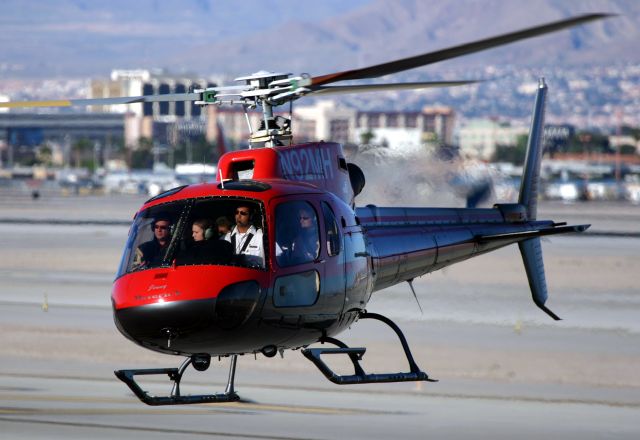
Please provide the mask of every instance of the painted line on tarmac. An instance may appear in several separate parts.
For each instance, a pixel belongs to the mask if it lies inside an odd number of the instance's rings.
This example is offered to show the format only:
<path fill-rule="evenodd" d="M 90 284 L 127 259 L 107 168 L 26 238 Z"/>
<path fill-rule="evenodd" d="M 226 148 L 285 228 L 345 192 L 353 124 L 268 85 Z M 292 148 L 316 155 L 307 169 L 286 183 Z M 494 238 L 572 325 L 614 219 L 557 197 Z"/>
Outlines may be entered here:
<path fill-rule="evenodd" d="M 369 396 L 382 394 L 402 397 L 423 398 L 432 398 L 521 402 L 555 404 L 561 404 L 594 405 L 617 408 L 623 408 L 640 409 L 640 400 L 631 402 L 584 398 L 556 397 L 535 397 L 516 395 L 474 394 L 433 392 L 422 390 L 407 391 L 379 390 L 346 388 L 327 388 L 300 386 L 296 386 L 243 383 L 244 387 L 268 390 L 286 391 L 290 390 L 314 393 L 349 393 L 357 395 L 365 395 Z M 0 376 L 60 380 L 73 380 L 110 382 L 113 380 L 102 377 L 86 377 L 69 375 L 4 373 L 0 372 Z M 284 408 L 294 408 L 288 412 L 295 412 L 301 408 L 321 410 L 321 407 L 291 407 L 280 405 L 258 404 L 245 402 L 227 404 L 217 403 L 204 405 L 262 405 L 265 411 L 273 410 L 286 412 Z M 346 408 L 330 408 L 340 414 L 343 414 L 350 411 L 355 414 L 406 414 L 406 411 L 382 411 Z M 127 399 L 105 398 L 104 402 L 117 403 L 138 402 L 134 399 Z M 161 383 L 160 380 L 149 379 L 149 382 Z M 83 398 L 78 396 L 76 402 Z M 219 385 L 224 386 L 221 382 Z"/>
<path fill-rule="evenodd" d="M 48 301 L 49 311 L 53 306 L 57 309 L 77 309 L 84 310 L 88 309 L 105 310 L 112 310 L 112 305 L 108 304 L 103 305 L 86 303 L 83 304 L 78 302 L 72 303 L 60 303 L 53 301 L 54 302 Z M 35 306 L 41 308 L 43 303 L 42 299 L 35 299 L 31 301 L 22 301 L 0 300 L 0 306 L 5 306 L 9 307 L 13 306 L 18 307 L 25 307 L 23 306 L 31 307 Z M 0 271 L 0 275 L 2 275 L 2 271 Z M 1 376 L 4 373 L 0 373 Z"/>
<path fill-rule="evenodd" d="M 245 415 L 258 413 L 258 411 L 250 411 L 236 410 L 225 408 L 202 408 L 198 409 L 164 408 L 159 408 L 155 407 L 149 408 L 144 407 L 132 408 L 28 408 L 0 406 L 0 415 L 41 416 L 105 416 L 128 415 L 209 415 L 215 412 L 227 414 Z M 57 402 L 68 402 L 65 400 L 57 400 Z M 33 399 L 36 400 L 48 400 L 46 399 Z M 22 400 L 20 399 L 11 399 L 14 400 Z"/>
<path fill-rule="evenodd" d="M 161 428 L 130 425 L 124 425 L 77 422 L 66 422 L 42 419 L 26 418 L 18 418 L 0 417 L 0 421 L 28 424 L 41 424 L 53 426 L 60 426 L 82 428 L 88 428 L 109 429 L 131 431 L 160 433 L 163 434 L 177 434 L 181 436 L 188 435 L 194 435 L 230 438 L 239 438 L 268 440 L 316 440 L 316 438 L 308 437 L 292 437 L 288 436 L 259 434 L 207 431 L 184 429 Z"/>
<path fill-rule="evenodd" d="M 640 238 L 640 232 L 624 231 L 589 231 L 579 234 L 588 237 L 622 237 L 626 238 L 630 237 L 635 238 Z"/>
<path fill-rule="evenodd" d="M 32 224 L 55 225 L 91 226 L 125 226 L 129 227 L 132 223 L 132 221 L 118 220 L 80 220 L 58 219 L 42 219 L 20 218 L 0 218 L 0 224 Z"/>
<path fill-rule="evenodd" d="M 24 410 L 24 415 L 35 413 L 62 415 L 109 415 L 133 413 L 142 414 L 207 414 L 214 410 L 223 410 L 227 412 L 234 412 L 240 414 L 263 412 L 274 412 L 319 415 L 373 415 L 406 414 L 394 411 L 383 411 L 354 408 L 272 404 L 268 403 L 243 402 L 217 403 L 210 403 L 197 406 L 205 409 L 193 409 L 194 407 L 169 406 L 164 408 L 140 406 L 137 400 L 130 398 L 119 398 L 55 395 L 37 395 L 9 394 L 0 396 L 3 401 L 44 402 L 75 403 L 85 404 L 90 403 L 115 404 L 138 404 L 137 408 L 133 409 L 123 408 L 57 408 L 53 409 L 11 408 L 0 406 L 0 415 L 6 410 L 13 414 L 17 410 Z"/>

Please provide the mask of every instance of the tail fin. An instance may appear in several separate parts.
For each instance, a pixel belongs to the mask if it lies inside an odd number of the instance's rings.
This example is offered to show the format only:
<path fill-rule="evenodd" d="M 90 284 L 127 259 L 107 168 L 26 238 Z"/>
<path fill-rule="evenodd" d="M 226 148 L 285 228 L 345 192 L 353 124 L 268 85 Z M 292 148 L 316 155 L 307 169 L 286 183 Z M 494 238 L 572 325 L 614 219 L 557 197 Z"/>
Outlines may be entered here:
<path fill-rule="evenodd" d="M 527 146 L 527 150 L 519 196 L 518 203 L 526 208 L 528 221 L 535 220 L 537 216 L 537 204 L 540 168 L 543 150 L 543 145 L 542 141 L 544 124 L 544 117 L 547 88 L 544 78 L 540 78 L 539 84 L 533 111 L 533 118 Z M 540 237 L 535 237 L 518 243 L 527 275 L 534 303 L 554 319 L 561 319 L 544 305 L 548 296 Z"/>
<path fill-rule="evenodd" d="M 523 169 L 523 174 L 520 189 L 518 203 L 526 207 L 528 220 L 535 220 L 537 217 L 537 204 L 540 168 L 543 150 L 543 145 L 542 141 L 544 124 L 544 117 L 547 88 L 544 78 L 540 78 L 533 112 L 533 116 L 531 128 L 527 146 L 526 157 Z"/>
<path fill-rule="evenodd" d="M 536 237 L 518 243 L 519 248 L 522 256 L 534 303 L 556 321 L 561 319 L 544 305 L 548 296 L 540 238 Z"/>

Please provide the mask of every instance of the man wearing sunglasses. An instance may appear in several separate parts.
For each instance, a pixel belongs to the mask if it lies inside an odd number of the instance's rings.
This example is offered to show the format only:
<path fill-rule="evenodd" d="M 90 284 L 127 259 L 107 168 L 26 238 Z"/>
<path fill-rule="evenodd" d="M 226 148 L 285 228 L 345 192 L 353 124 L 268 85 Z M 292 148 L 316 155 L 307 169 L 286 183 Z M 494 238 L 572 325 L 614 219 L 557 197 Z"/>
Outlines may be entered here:
<path fill-rule="evenodd" d="M 297 218 L 299 223 L 298 234 L 292 245 L 292 260 L 293 264 L 297 264 L 314 261 L 318 257 L 319 249 L 319 238 L 316 215 L 310 210 L 309 206 L 298 210 Z"/>
<path fill-rule="evenodd" d="M 158 266 L 164 258 L 166 251 L 171 240 L 171 221 L 168 217 L 159 216 L 150 224 L 154 235 L 154 239 L 141 244 L 136 250 L 134 260 L 133 267 L 137 268 Z"/>
<path fill-rule="evenodd" d="M 253 210 L 253 206 L 246 204 L 239 204 L 234 213 L 235 225 L 229 233 L 223 238 L 231 243 L 238 262 L 246 266 L 263 268 L 265 259 L 263 245 L 263 234 L 261 229 L 257 228 L 252 224 Z"/>

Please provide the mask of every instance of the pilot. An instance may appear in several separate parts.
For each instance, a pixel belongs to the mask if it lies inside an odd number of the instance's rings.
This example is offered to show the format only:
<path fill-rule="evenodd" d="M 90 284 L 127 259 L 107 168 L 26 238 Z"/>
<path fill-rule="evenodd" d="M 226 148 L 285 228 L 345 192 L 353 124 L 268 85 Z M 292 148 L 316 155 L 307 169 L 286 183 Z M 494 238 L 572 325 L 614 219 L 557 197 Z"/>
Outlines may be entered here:
<path fill-rule="evenodd" d="M 252 223 L 254 210 L 252 206 L 246 203 L 237 205 L 235 213 L 235 225 L 230 232 L 225 235 L 224 239 L 232 244 L 234 255 L 238 256 L 238 261 L 242 264 L 248 266 L 253 266 L 264 267 L 264 262 L 265 258 L 263 244 L 263 234 L 261 229 L 255 227 Z"/>
<path fill-rule="evenodd" d="M 133 266 L 134 268 L 158 266 L 164 258 L 166 251 L 171 240 L 171 221 L 168 217 L 162 216 L 158 216 L 151 225 L 154 235 L 153 239 L 142 244 L 136 249 L 134 259 Z"/>
<path fill-rule="evenodd" d="M 299 227 L 298 234 L 294 240 L 291 247 L 292 255 L 292 259 L 294 263 L 310 262 L 317 258 L 319 250 L 319 236 L 317 226 L 316 214 L 306 207 L 298 210 L 298 215 Z"/>

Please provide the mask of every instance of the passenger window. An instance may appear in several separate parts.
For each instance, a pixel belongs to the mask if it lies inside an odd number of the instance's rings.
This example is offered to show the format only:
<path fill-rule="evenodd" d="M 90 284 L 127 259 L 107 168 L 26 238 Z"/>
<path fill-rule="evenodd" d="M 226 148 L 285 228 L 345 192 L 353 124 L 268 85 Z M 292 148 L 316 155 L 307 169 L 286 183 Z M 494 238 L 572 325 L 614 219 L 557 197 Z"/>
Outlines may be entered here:
<path fill-rule="evenodd" d="M 280 267 L 291 266 L 311 262 L 319 257 L 320 239 L 318 229 L 318 218 L 314 209 L 310 203 L 303 201 L 292 201 L 279 204 L 276 209 L 276 245 L 275 253 L 277 262 Z"/>
<path fill-rule="evenodd" d="M 273 299 L 274 306 L 279 307 L 291 307 L 310 306 L 314 304 L 317 300 L 320 287 L 320 281 L 318 272 L 312 270 L 306 272 L 280 277 L 276 280 L 274 288 Z"/>
<path fill-rule="evenodd" d="M 341 239 L 340 234 L 334 213 L 327 202 L 321 202 L 324 219 L 325 232 L 327 243 L 327 252 L 329 256 L 334 256 L 339 254 L 341 250 Z"/>

